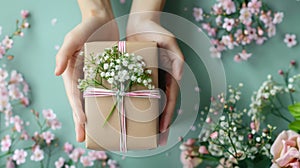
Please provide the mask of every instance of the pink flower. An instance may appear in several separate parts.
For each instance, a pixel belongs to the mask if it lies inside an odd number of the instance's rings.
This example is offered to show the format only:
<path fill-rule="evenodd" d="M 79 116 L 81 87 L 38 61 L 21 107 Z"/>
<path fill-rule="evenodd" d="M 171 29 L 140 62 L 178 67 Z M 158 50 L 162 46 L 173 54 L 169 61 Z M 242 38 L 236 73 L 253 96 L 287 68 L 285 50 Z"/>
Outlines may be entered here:
<path fill-rule="evenodd" d="M 257 38 L 256 29 L 251 27 L 247 27 L 247 31 L 248 37 L 250 40 L 256 40 Z"/>
<path fill-rule="evenodd" d="M 209 154 L 208 150 L 207 150 L 206 146 L 200 146 L 198 152 L 201 154 Z"/>
<path fill-rule="evenodd" d="M 23 128 L 23 124 L 24 124 L 23 120 L 21 120 L 21 118 L 17 115 L 15 116 L 10 118 L 10 123 L 13 123 L 14 124 L 14 128 L 17 132 L 21 132 Z"/>
<path fill-rule="evenodd" d="M 208 35 L 213 37 L 216 36 L 216 28 L 211 28 L 207 30 L 207 33 Z"/>
<path fill-rule="evenodd" d="M 215 20 L 215 21 L 218 26 L 222 24 L 222 16 L 220 15 L 218 15 Z"/>
<path fill-rule="evenodd" d="M 216 139 L 218 136 L 218 132 L 217 131 L 213 132 L 211 135 L 210 133 L 210 138 L 212 139 Z"/>
<path fill-rule="evenodd" d="M 4 69 L 0 68 L 0 81 L 4 81 L 8 76 L 8 72 Z"/>
<path fill-rule="evenodd" d="M 75 148 L 69 156 L 69 158 L 73 160 L 74 162 L 78 162 L 78 160 L 85 152 L 85 150 L 81 148 L 76 148 L 76 150 Z"/>
<path fill-rule="evenodd" d="M 15 163 L 18 165 L 25 163 L 26 161 L 27 152 L 22 149 L 16 149 L 14 152 L 13 156 L 12 157 L 13 160 L 17 162 Z"/>
<path fill-rule="evenodd" d="M 263 44 L 266 39 L 267 41 L 267 38 L 265 37 L 258 37 L 256 40 L 256 44 L 261 45 Z"/>
<path fill-rule="evenodd" d="M 22 82 L 23 86 L 23 91 L 26 95 L 29 91 L 29 86 L 27 82 L 25 81 Z"/>
<path fill-rule="evenodd" d="M 61 122 L 60 123 L 57 119 L 53 119 L 53 120 L 48 121 L 48 125 L 52 128 L 50 129 L 57 130 L 55 129 L 60 129 L 62 125 Z"/>
<path fill-rule="evenodd" d="M 62 168 L 64 165 L 65 159 L 62 157 L 60 157 L 55 163 L 55 167 L 58 168 Z"/>
<path fill-rule="evenodd" d="M 27 28 L 31 25 L 27 22 L 25 22 L 24 24 L 23 22 L 23 27 L 26 28 Z"/>
<path fill-rule="evenodd" d="M 33 153 L 30 158 L 32 160 L 37 162 L 43 160 L 44 158 L 44 151 L 39 148 L 41 147 L 37 146 L 36 146 L 33 151 Z"/>
<path fill-rule="evenodd" d="M 22 97 L 20 101 L 22 102 L 20 103 L 26 107 L 29 105 L 29 99 L 26 97 Z"/>
<path fill-rule="evenodd" d="M 84 156 L 80 158 L 80 162 L 82 163 L 84 167 L 90 167 L 94 165 L 94 163 L 91 158 L 87 156 Z"/>
<path fill-rule="evenodd" d="M 105 152 L 103 151 L 90 151 L 88 154 L 89 157 L 93 160 L 106 160 L 107 158 L 107 156 Z"/>
<path fill-rule="evenodd" d="M 123 4 L 127 1 L 125 0 L 120 0 L 120 3 Z"/>
<path fill-rule="evenodd" d="M 44 118 L 48 120 L 52 120 L 56 118 L 56 114 L 54 113 L 52 109 L 46 109 L 42 111 Z"/>
<path fill-rule="evenodd" d="M 67 142 L 64 144 L 64 151 L 69 154 L 73 149 L 73 145 Z"/>
<path fill-rule="evenodd" d="M 211 28 L 210 25 L 211 24 L 206 23 L 202 23 L 202 28 L 205 30 L 207 30 Z"/>
<path fill-rule="evenodd" d="M 252 15 L 249 9 L 250 8 L 244 8 L 246 7 L 242 8 L 240 11 L 240 15 L 239 18 L 242 23 L 246 25 L 250 25 L 252 22 Z"/>
<path fill-rule="evenodd" d="M 228 31 L 231 31 L 233 27 L 235 22 L 234 19 L 225 18 L 224 21 L 223 26 L 222 27 Z"/>
<path fill-rule="evenodd" d="M 193 11 L 193 15 L 195 19 L 197 22 L 203 20 L 203 10 L 200 8 L 194 8 Z"/>
<path fill-rule="evenodd" d="M 221 42 L 226 46 L 227 46 L 228 49 L 233 49 L 234 48 L 234 44 L 235 44 L 233 41 L 232 37 L 228 35 L 224 35 L 226 36 L 222 36 Z"/>
<path fill-rule="evenodd" d="M 220 3 L 216 3 L 218 4 L 214 4 L 212 8 L 215 15 L 221 15 L 222 13 L 222 4 Z"/>
<path fill-rule="evenodd" d="M 209 124 L 212 123 L 212 119 L 209 117 L 207 117 L 205 121 L 205 122 Z"/>
<path fill-rule="evenodd" d="M 28 140 L 29 138 L 29 137 L 28 133 L 24 130 L 23 130 L 21 135 L 20 138 L 24 140 Z"/>
<path fill-rule="evenodd" d="M 234 56 L 234 61 L 238 63 L 242 61 L 241 56 L 240 58 L 240 54 L 239 56 L 238 54 Z"/>
<path fill-rule="evenodd" d="M 45 132 L 44 131 L 41 135 L 41 137 L 45 140 L 47 144 L 50 144 L 52 140 L 54 140 L 55 137 L 54 134 L 53 134 L 49 131 Z"/>
<path fill-rule="evenodd" d="M 262 13 L 260 17 L 259 17 L 262 22 L 264 23 L 266 28 L 269 27 L 270 24 L 272 24 L 272 20 L 271 13 L 270 12 L 264 13 L 266 12 L 260 12 Z"/>
<path fill-rule="evenodd" d="M 296 35 L 294 34 L 286 34 L 285 37 L 284 41 L 289 48 L 293 47 L 297 44 Z"/>
<path fill-rule="evenodd" d="M 16 100 L 21 98 L 24 97 L 23 93 L 21 92 L 17 85 L 10 85 L 8 86 L 9 92 L 9 96 L 10 96 L 12 100 Z"/>
<path fill-rule="evenodd" d="M 239 55 L 241 58 L 241 59 L 245 61 L 249 59 L 247 58 L 249 58 L 253 55 L 251 53 L 247 53 L 247 51 L 246 50 L 242 50 L 241 54 L 240 52 Z"/>
<path fill-rule="evenodd" d="M 273 23 L 274 24 L 278 24 L 282 22 L 284 16 L 283 12 L 278 12 L 274 14 Z"/>
<path fill-rule="evenodd" d="M 5 48 L 1 45 L 0 46 L 0 59 L 4 57 L 2 56 L 4 56 L 6 52 Z"/>
<path fill-rule="evenodd" d="M 212 47 L 210 49 L 211 57 L 216 58 L 221 58 L 221 52 L 218 50 L 216 49 L 218 48 Z"/>
<path fill-rule="evenodd" d="M 8 37 L 10 36 L 5 36 L 5 37 L 2 42 L 2 43 L 5 48 L 5 49 L 9 49 L 12 48 L 13 44 L 13 40 Z"/>
<path fill-rule="evenodd" d="M 22 74 L 16 72 L 18 71 L 14 70 L 11 72 L 10 83 L 14 83 L 12 84 L 23 82 L 24 78 L 23 80 Z"/>
<path fill-rule="evenodd" d="M 182 151 L 180 157 L 181 163 L 183 164 L 183 168 L 193 168 L 198 166 L 202 161 L 203 160 L 197 157 L 192 157 L 188 155 L 187 154 L 185 151 Z"/>
<path fill-rule="evenodd" d="M 276 29 L 275 25 L 271 24 L 270 23 L 267 31 L 268 33 L 268 37 L 272 37 L 276 35 Z"/>
<path fill-rule="evenodd" d="M 195 139 L 189 138 L 185 143 L 185 145 L 191 146 L 197 141 Z"/>
<path fill-rule="evenodd" d="M 254 13 L 259 13 L 260 9 L 262 5 L 262 2 L 259 0 L 252 0 L 247 4 L 249 5 L 247 5 L 251 12 Z"/>
<path fill-rule="evenodd" d="M 300 135 L 293 131 L 289 130 L 287 131 L 282 131 L 278 136 L 273 144 L 271 148 L 271 153 L 273 156 L 273 163 L 272 167 L 293 167 L 293 168 L 299 165 L 297 162 L 300 157 L 300 153 L 299 149 L 300 145 Z"/>
<path fill-rule="evenodd" d="M 2 139 L 1 144 L 1 151 L 4 152 L 8 151 L 11 146 L 12 141 L 11 140 L 10 135 L 7 135 Z"/>
<path fill-rule="evenodd" d="M 24 19 L 28 18 L 29 14 L 30 14 L 28 10 L 21 10 L 21 15 L 23 19 Z"/>
<path fill-rule="evenodd" d="M 223 0 L 222 7 L 223 5 L 223 8 L 226 12 L 226 14 L 230 14 L 236 12 L 236 7 L 233 1 L 231 0 Z"/>
<path fill-rule="evenodd" d="M 108 164 L 110 168 L 118 168 L 118 165 L 116 161 L 114 160 L 109 159 L 107 162 L 107 164 Z"/>

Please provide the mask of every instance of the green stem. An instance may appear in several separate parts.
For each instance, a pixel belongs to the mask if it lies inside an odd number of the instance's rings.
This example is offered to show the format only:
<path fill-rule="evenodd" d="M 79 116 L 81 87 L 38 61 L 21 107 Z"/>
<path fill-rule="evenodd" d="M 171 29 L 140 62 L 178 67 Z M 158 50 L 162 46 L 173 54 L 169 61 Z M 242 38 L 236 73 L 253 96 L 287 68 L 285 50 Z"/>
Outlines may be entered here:
<path fill-rule="evenodd" d="M 109 114 L 106 118 L 102 126 L 103 127 L 105 125 L 112 115 L 116 108 L 117 102 L 115 102 L 115 103 L 111 110 Z"/>
<path fill-rule="evenodd" d="M 117 105 L 120 100 L 118 98 L 111 110 L 109 114 L 106 118 L 102 126 L 103 127 L 108 121 L 112 115 L 115 110 Z M 126 92 L 130 87 L 132 82 L 131 81 L 126 85 L 125 90 Z"/>
<path fill-rule="evenodd" d="M 288 108 L 285 106 L 284 105 L 277 94 L 276 93 L 276 98 L 280 105 L 282 107 L 286 109 Z"/>
<path fill-rule="evenodd" d="M 233 142 L 229 131 L 228 133 L 228 137 L 232 146 L 234 150 L 235 154 L 233 157 L 237 159 L 237 150 Z"/>
<path fill-rule="evenodd" d="M 210 161 L 219 162 L 219 158 L 213 157 L 215 156 L 207 155 L 203 155 L 199 157 L 202 158 L 204 160 Z"/>
<path fill-rule="evenodd" d="M 51 147 L 49 147 L 48 150 L 48 155 L 46 164 L 46 168 L 49 168 L 50 161 L 51 155 Z"/>
<path fill-rule="evenodd" d="M 274 115 L 280 117 L 286 121 L 290 123 L 293 121 L 291 121 L 283 115 L 281 113 L 279 109 L 271 98 L 270 97 L 270 101 L 273 106 L 272 108 L 273 110 L 272 111 L 274 112 L 274 109 L 277 113 L 278 114 L 274 113 L 273 113 Z"/>
<path fill-rule="evenodd" d="M 1 155 L 0 154 L 0 159 L 1 159 L 6 156 L 12 154 L 12 153 L 13 152 L 9 151 L 5 153 Z"/>
<path fill-rule="evenodd" d="M 274 115 L 278 117 L 283 119 L 288 122 L 291 123 L 292 121 L 282 115 L 282 114 L 278 112 L 276 113 L 271 113 Z M 274 110 L 277 111 L 279 110 Z"/>

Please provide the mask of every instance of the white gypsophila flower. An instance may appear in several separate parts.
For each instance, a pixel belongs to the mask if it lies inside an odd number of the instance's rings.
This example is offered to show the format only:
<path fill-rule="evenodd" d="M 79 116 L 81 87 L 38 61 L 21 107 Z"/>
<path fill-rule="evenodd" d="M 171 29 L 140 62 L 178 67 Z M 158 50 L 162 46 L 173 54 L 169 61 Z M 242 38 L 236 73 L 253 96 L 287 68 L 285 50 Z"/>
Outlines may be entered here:
<path fill-rule="evenodd" d="M 107 70 L 109 66 L 106 62 L 103 66 L 104 70 Z"/>
<path fill-rule="evenodd" d="M 113 84 L 114 80 L 113 78 L 110 78 L 107 80 L 109 84 Z"/>

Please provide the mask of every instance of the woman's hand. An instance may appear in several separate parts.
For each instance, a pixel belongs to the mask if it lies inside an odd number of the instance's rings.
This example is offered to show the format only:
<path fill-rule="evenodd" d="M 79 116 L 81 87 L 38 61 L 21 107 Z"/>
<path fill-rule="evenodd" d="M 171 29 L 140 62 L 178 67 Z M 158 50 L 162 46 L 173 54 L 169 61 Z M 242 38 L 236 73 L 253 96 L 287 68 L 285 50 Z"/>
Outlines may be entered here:
<path fill-rule="evenodd" d="M 85 42 L 89 41 L 102 40 L 119 40 L 119 35 L 117 25 L 113 20 L 113 16 L 109 2 L 109 0 L 78 0 L 82 15 L 82 22 L 78 25 L 66 35 L 62 47 L 58 52 L 56 58 L 56 62 L 55 75 L 62 75 L 66 91 L 73 113 L 73 118 L 75 125 L 76 137 L 77 141 L 82 142 L 85 140 L 85 131 L 84 126 L 86 121 L 86 117 L 83 108 L 82 102 L 83 102 L 81 93 L 77 87 L 78 79 L 82 78 L 83 74 L 83 56 L 78 56 Z M 93 35 L 93 40 L 89 37 Z"/>
<path fill-rule="evenodd" d="M 160 118 L 160 145 L 165 145 L 167 141 L 168 137 L 168 128 L 171 122 L 173 114 L 175 109 L 176 101 L 179 89 L 178 83 L 182 76 L 184 57 L 177 43 L 176 39 L 173 34 L 168 31 L 162 27 L 159 23 L 157 17 L 159 12 L 149 12 L 151 13 L 139 14 L 131 14 L 128 21 L 127 30 L 127 41 L 156 41 L 160 50 L 160 58 L 159 56 L 160 64 L 160 68 L 162 68 L 168 72 L 166 75 L 166 89 L 167 103 L 162 115 Z M 150 15 L 157 15 L 157 16 L 148 16 Z"/>

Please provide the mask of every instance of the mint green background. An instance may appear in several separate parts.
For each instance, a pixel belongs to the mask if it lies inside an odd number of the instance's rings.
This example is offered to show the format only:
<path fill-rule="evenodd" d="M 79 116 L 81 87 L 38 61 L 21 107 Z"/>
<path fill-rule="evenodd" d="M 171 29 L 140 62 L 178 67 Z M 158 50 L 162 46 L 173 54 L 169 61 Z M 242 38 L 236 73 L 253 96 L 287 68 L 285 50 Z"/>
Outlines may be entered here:
<path fill-rule="evenodd" d="M 65 34 L 80 22 L 80 13 L 76 1 L 68 1 L 54 0 L 50 1 L 40 0 L 1 0 L 0 13 L 0 24 L 3 28 L 3 34 L 11 33 L 14 28 L 14 20 L 19 17 L 20 9 L 28 9 L 32 14 L 30 19 L 31 29 L 25 32 L 25 37 L 16 39 L 14 48 L 9 52 L 17 56 L 14 60 L 7 63 L 9 69 L 16 69 L 24 74 L 32 89 L 32 103 L 30 107 L 34 108 L 39 111 L 46 108 L 52 108 L 57 113 L 58 117 L 63 123 L 63 128 L 56 133 L 64 141 L 68 141 L 74 143 L 75 136 L 71 116 L 71 112 L 64 89 L 61 77 L 54 77 L 55 58 L 56 52 L 53 46 L 61 44 Z M 300 51 L 299 45 L 291 49 L 287 48 L 283 41 L 284 33 L 295 33 L 300 41 L 300 25 L 299 21 L 300 11 L 300 2 L 293 0 L 266 0 L 274 9 L 285 13 L 284 21 L 278 27 L 277 35 L 268 41 L 262 46 L 251 45 L 249 50 L 253 55 L 248 62 L 238 63 L 233 62 L 233 55 L 238 51 L 227 52 L 223 58 L 224 66 L 226 71 L 227 83 L 235 85 L 240 82 L 244 82 L 243 97 L 241 106 L 248 105 L 252 92 L 257 89 L 266 78 L 268 74 L 277 74 L 278 69 L 287 67 L 288 63 L 292 59 L 299 61 Z M 179 157 L 180 151 L 177 144 L 175 147 L 164 153 L 155 156 L 143 158 L 127 158 L 123 159 L 117 155 L 111 154 L 113 158 L 118 160 L 121 166 L 127 168 L 132 168 L 141 167 L 145 168 L 162 167 L 181 167 Z M 199 84 L 203 91 L 201 94 L 201 108 L 208 104 L 209 92 L 209 87 L 207 74 L 201 61 L 188 47 L 180 43 L 187 62 L 196 73 Z M 194 6 L 200 6 L 204 8 L 208 11 L 212 2 L 200 0 L 178 0 L 176 1 L 168 0 L 165 9 L 166 12 L 173 13 L 193 21 L 192 10 Z M 116 16 L 121 16 L 129 12 L 130 4 L 130 0 L 121 5 L 117 0 L 112 2 Z M 285 123 L 275 118 L 271 122 L 285 126 Z M 55 27 L 51 25 L 51 18 L 59 19 Z M 25 110 L 20 113 L 24 118 L 31 118 L 25 114 L 30 110 Z M 189 136 L 197 137 L 199 129 L 194 132 L 190 132 Z M 1 64 L 7 61 L 1 60 Z"/>

